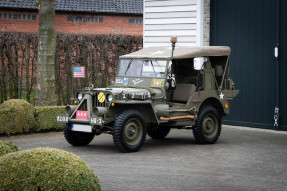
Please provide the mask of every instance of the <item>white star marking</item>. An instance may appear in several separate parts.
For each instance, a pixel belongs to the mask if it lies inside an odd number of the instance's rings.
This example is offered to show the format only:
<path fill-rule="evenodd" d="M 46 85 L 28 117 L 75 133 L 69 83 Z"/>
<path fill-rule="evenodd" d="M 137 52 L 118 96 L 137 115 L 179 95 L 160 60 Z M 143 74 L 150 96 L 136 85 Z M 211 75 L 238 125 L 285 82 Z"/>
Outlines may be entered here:
<path fill-rule="evenodd" d="M 224 94 L 221 92 L 220 96 L 219 94 L 221 100 L 222 99 L 224 98 Z"/>

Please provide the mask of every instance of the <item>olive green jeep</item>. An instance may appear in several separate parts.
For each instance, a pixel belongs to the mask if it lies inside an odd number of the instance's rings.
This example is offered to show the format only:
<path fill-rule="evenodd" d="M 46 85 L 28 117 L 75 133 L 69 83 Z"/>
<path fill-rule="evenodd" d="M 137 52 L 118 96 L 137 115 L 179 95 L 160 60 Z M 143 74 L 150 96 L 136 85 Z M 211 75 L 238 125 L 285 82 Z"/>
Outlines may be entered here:
<path fill-rule="evenodd" d="M 78 146 L 89 144 L 95 136 L 104 133 L 112 134 L 115 145 L 123 152 L 132 152 L 137 151 L 143 146 L 146 136 L 146 132 L 151 138 L 158 139 L 162 139 L 167 136 L 171 128 L 193 130 L 193 134 L 197 143 L 202 144 L 211 144 L 217 141 L 221 132 L 222 117 L 226 116 L 229 112 L 229 103 L 240 91 L 235 89 L 234 84 L 232 80 L 229 76 L 229 62 L 230 48 L 225 46 L 195 47 L 175 47 L 176 38 L 172 38 L 172 47 L 153 47 L 147 48 L 125 55 L 119 57 L 118 72 L 114 82 L 108 88 L 96 88 L 92 85 L 85 89 L 75 91 L 76 105 L 67 106 L 65 112 L 66 116 L 57 116 L 57 121 L 64 124 L 64 135 L 66 139 L 71 145 Z"/>

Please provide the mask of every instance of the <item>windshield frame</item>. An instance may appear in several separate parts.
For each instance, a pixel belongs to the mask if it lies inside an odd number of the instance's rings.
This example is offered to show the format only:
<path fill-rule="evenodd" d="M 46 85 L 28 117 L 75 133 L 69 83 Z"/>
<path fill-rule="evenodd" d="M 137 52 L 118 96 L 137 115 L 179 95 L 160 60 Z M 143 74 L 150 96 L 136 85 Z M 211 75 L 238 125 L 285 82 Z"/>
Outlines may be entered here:
<path fill-rule="evenodd" d="M 117 73 L 116 77 L 122 77 L 139 78 L 160 78 L 165 79 L 167 75 L 169 59 L 165 59 L 159 58 L 161 59 L 147 58 L 120 58 L 118 62 Z M 163 76 L 159 77 L 160 76 L 143 76 L 143 65 L 145 60 L 150 61 L 151 64 L 152 62 L 152 69 L 155 74 L 155 66 L 157 66 L 156 62 L 154 61 L 161 61 L 165 62 L 164 69 L 163 73 L 164 72 Z M 121 73 L 125 73 L 126 74 L 128 70 L 130 67 L 129 65 L 132 64 L 133 61 L 136 60 L 142 61 L 141 66 L 141 71 L 139 76 L 136 75 L 119 75 L 121 63 L 122 60 L 127 60 L 129 64 L 126 68 L 127 68 L 127 70 Z M 158 65 L 160 68 L 159 64 Z M 132 63 L 131 61 L 132 59 Z"/>

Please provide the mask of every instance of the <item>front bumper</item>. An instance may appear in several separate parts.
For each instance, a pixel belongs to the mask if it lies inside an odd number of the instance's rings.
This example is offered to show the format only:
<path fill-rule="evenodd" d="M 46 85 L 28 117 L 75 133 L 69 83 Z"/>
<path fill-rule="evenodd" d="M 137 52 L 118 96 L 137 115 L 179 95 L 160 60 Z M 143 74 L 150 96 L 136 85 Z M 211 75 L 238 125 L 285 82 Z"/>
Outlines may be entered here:
<path fill-rule="evenodd" d="M 93 108 L 93 98 L 90 94 L 86 94 L 78 105 L 71 107 L 72 106 L 67 106 L 66 111 L 66 115 L 61 115 L 57 116 L 57 121 L 58 123 L 69 124 L 74 124 L 89 125 L 93 127 L 103 127 L 105 122 L 104 119 L 104 114 L 101 115 L 103 116 L 95 116 L 95 114 L 92 114 Z"/>
<path fill-rule="evenodd" d="M 99 126 L 103 126 L 105 121 L 104 120 L 102 117 L 91 117 L 91 118 L 87 120 L 81 119 L 72 119 L 69 117 L 60 115 L 58 116 L 57 117 L 57 121 L 58 123 L 71 124 L 73 123 L 78 124 L 78 123 L 81 124 L 88 124 L 94 126 L 94 125 Z"/>

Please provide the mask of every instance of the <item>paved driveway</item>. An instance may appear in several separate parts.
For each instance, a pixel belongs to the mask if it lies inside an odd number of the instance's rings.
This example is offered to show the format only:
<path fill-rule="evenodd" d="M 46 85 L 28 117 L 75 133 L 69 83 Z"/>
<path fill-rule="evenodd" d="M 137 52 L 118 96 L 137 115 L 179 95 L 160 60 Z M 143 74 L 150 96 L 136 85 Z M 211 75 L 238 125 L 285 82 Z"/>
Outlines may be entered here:
<path fill-rule="evenodd" d="M 81 147 L 76 147 L 70 146 L 65 140 L 61 132 L 6 137 L 0 137 L 1 140 L 10 140 L 23 149 L 42 147 L 53 147 L 65 150 L 73 153 L 83 158 L 91 167 L 95 172 L 99 179 L 103 190 L 216 190 L 283 190 L 287 190 L 287 133 L 277 133 L 248 130 L 244 130 L 224 126 L 222 134 L 217 144 L 211 145 L 197 145 L 190 130 L 172 130 L 165 140 L 153 140 L 147 136 L 146 142 L 140 151 L 136 153 L 121 153 L 115 148 L 112 140 L 112 136 L 108 135 L 101 135 L 96 137 L 89 146 Z"/>

